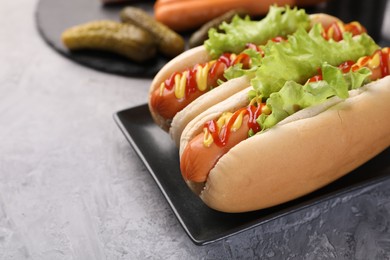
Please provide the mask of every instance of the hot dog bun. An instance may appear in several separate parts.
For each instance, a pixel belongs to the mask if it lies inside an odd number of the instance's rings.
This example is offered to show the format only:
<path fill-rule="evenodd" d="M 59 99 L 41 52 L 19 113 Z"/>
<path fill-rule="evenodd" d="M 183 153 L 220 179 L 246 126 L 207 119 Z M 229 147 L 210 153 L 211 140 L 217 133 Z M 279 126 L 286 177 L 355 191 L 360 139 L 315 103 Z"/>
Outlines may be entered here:
<path fill-rule="evenodd" d="M 350 97 L 344 100 L 335 97 L 318 106 L 304 109 L 282 121 L 274 127 L 241 142 L 220 158 L 208 176 L 205 185 L 186 181 L 191 189 L 199 194 L 200 198 L 210 207 L 223 212 L 240 212 L 256 210 L 269 207 L 289 201 L 302 196 L 322 187 L 338 179 L 364 163 L 390 146 L 390 102 L 390 75 L 382 79 L 373 82 L 357 90 L 350 91 Z M 223 111 L 231 109 L 224 107 L 228 102 L 223 102 L 209 109 L 211 114 L 219 110 Z M 196 121 L 189 124 L 197 125 Z M 186 138 L 183 133 L 184 144 Z M 207 115 L 206 111 L 203 116 Z"/>

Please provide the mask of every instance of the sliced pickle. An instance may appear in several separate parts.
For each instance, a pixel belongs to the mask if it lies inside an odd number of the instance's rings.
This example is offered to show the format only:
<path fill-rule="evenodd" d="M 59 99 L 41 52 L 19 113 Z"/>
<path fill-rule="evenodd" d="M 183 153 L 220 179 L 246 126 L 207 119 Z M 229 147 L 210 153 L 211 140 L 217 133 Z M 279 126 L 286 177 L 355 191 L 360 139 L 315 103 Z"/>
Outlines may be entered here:
<path fill-rule="evenodd" d="M 133 7 L 126 7 L 121 11 L 120 16 L 122 22 L 136 25 L 151 33 L 155 37 L 158 47 L 159 51 L 166 56 L 171 58 L 176 56 L 184 51 L 185 46 L 185 42 L 183 38 L 178 34 L 163 24 L 157 21 L 151 16 L 147 13 L 141 9 Z"/>
<path fill-rule="evenodd" d="M 143 62 L 155 56 L 156 52 L 156 46 L 154 37 L 148 32 L 138 27 L 131 24 L 126 24 L 108 20 L 103 20 L 99 21 L 93 21 L 70 28 L 64 31 L 61 37 L 64 44 L 68 49 L 73 50 L 92 49 L 113 52 L 126 57 L 137 62 Z"/>

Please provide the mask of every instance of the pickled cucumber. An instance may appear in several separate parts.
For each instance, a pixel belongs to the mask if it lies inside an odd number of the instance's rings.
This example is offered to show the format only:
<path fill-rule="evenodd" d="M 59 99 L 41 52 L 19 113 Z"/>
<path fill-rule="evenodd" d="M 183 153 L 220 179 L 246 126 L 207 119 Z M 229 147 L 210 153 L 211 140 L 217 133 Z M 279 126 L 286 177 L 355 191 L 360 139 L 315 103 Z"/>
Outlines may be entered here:
<path fill-rule="evenodd" d="M 160 52 L 166 56 L 171 58 L 176 56 L 184 51 L 185 46 L 185 42 L 183 38 L 178 34 L 163 24 L 155 20 L 154 18 L 144 11 L 138 8 L 132 7 L 125 7 L 120 14 L 120 18 L 122 22 L 127 23 L 133 24 L 140 27 L 149 32 L 155 37 L 157 43 L 157 47 Z"/>
<path fill-rule="evenodd" d="M 200 28 L 192 34 L 189 40 L 189 47 L 192 48 L 203 44 L 206 39 L 207 41 L 208 37 L 208 33 L 209 29 L 214 28 L 218 29 L 219 25 L 225 22 L 230 23 L 233 18 L 233 17 L 237 15 L 241 17 L 243 17 L 248 13 L 243 10 L 239 9 L 235 10 L 232 10 L 225 13 L 213 19 L 205 24 Z"/>
<path fill-rule="evenodd" d="M 73 50 L 89 49 L 109 51 L 122 55 L 136 62 L 143 62 L 155 56 L 156 52 L 156 45 L 154 37 L 148 32 L 138 27 L 131 24 L 125 24 L 108 20 L 101 20 L 86 23 L 68 29 L 63 32 L 61 37 L 64 44 L 68 49 Z"/>

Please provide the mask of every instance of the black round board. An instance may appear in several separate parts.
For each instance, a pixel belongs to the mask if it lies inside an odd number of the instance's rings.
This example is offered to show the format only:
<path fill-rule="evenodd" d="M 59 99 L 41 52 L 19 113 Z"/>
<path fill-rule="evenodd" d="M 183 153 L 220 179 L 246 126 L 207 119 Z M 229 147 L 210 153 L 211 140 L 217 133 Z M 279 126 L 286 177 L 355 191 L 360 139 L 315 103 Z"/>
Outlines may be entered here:
<path fill-rule="evenodd" d="M 61 41 L 61 35 L 63 31 L 70 27 L 92 21 L 103 19 L 107 19 L 119 21 L 119 12 L 126 5 L 104 5 L 98 0 L 40 0 L 37 6 L 36 13 L 36 19 L 39 32 L 47 43 L 57 51 L 72 60 L 91 68 L 104 72 L 126 76 L 137 77 L 152 78 L 169 59 L 162 56 L 158 56 L 148 62 L 140 64 L 115 54 L 96 51 L 83 51 L 71 52 L 65 47 Z M 141 8 L 152 14 L 154 1 L 144 1 L 130 1 L 126 4 Z"/>

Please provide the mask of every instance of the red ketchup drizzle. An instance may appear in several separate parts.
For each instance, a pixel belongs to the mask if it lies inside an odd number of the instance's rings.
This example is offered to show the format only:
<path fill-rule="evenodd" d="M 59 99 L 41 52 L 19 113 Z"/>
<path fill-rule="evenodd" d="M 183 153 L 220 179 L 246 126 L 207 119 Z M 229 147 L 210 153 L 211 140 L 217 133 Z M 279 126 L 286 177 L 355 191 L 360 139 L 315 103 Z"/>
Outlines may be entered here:
<path fill-rule="evenodd" d="M 237 56 L 232 63 L 232 64 L 236 65 L 234 64 L 240 64 L 238 63 L 244 64 L 241 66 L 245 69 L 248 69 L 250 65 L 250 59 L 249 55 L 245 54 L 246 53 L 242 53 L 238 55 Z"/>
<path fill-rule="evenodd" d="M 271 39 L 273 42 L 279 43 L 281 42 L 288 41 L 286 39 L 280 36 L 278 36 Z"/>
<path fill-rule="evenodd" d="M 382 51 L 380 51 L 380 62 L 381 72 L 381 76 L 384 77 L 388 75 L 389 75 L 389 66 L 388 62 L 389 58 L 389 54 L 388 49 L 385 53 Z"/>
<path fill-rule="evenodd" d="M 356 63 L 353 61 L 347 61 L 339 65 L 339 67 L 342 71 L 343 73 L 347 73 L 351 70 L 352 66 Z"/>
<path fill-rule="evenodd" d="M 317 75 L 313 76 L 312 78 L 310 78 L 308 82 L 317 82 L 323 80 L 323 79 L 322 75 Z"/>
<path fill-rule="evenodd" d="M 249 115 L 248 126 L 254 133 L 258 133 L 261 129 L 260 125 L 255 121 L 261 113 L 262 109 L 265 104 L 260 104 L 259 106 L 249 105 L 248 107 L 239 109 L 232 115 L 227 124 L 222 127 L 220 132 L 216 120 L 211 120 L 206 123 L 204 127 L 206 127 L 212 136 L 215 144 L 221 147 L 226 145 L 228 141 L 231 134 L 231 129 L 238 116 L 243 112 L 243 116 Z"/>
<path fill-rule="evenodd" d="M 343 32 L 340 26 L 337 22 L 335 22 L 325 29 L 323 33 L 323 37 L 327 40 L 331 39 L 331 38 L 336 41 L 341 41 L 343 38 Z M 348 32 L 352 33 L 352 36 L 360 35 L 361 34 L 365 32 L 366 32 L 366 30 L 363 26 L 359 24 L 361 26 L 360 27 L 353 23 L 343 24 L 343 28 L 345 32 Z M 333 33 L 332 37 L 329 37 L 329 32 L 332 27 L 333 29 Z"/>
<path fill-rule="evenodd" d="M 231 54 L 229 53 L 223 53 L 218 59 L 212 66 L 209 72 L 209 77 L 213 79 L 213 78 L 218 77 L 218 79 L 222 79 L 224 75 L 217 75 L 217 73 L 222 70 L 218 69 L 222 66 L 226 67 L 231 66 L 230 58 Z M 188 74 L 186 84 L 186 98 L 193 93 L 197 91 L 196 73 L 199 65 L 195 65 L 192 69 L 188 69 Z M 210 87 L 214 87 L 216 86 L 212 86 Z M 174 81 L 173 84 L 171 85 L 174 85 Z"/>
<path fill-rule="evenodd" d="M 355 71 L 361 67 L 361 66 L 366 67 L 369 61 L 378 53 L 380 56 L 380 61 L 381 77 L 385 77 L 385 76 L 389 75 L 389 66 L 388 62 L 389 58 L 389 53 L 382 50 L 378 50 L 371 56 L 366 56 L 359 62 L 360 66 L 352 61 L 348 61 L 343 63 L 339 66 L 343 73 L 348 73 L 352 68 L 352 71 Z"/>
<path fill-rule="evenodd" d="M 208 80 L 207 84 L 211 87 L 217 87 L 218 83 L 217 85 L 218 80 L 225 80 L 224 73 L 225 70 L 232 65 L 231 60 L 231 53 L 224 53 L 224 54 L 220 56 L 216 62 L 212 65 L 208 73 Z"/>
<path fill-rule="evenodd" d="M 173 90 L 172 89 L 175 84 L 175 80 L 174 79 L 177 74 L 180 74 L 176 72 L 174 73 L 167 79 L 166 79 L 164 83 L 166 88 L 169 90 Z"/>
<path fill-rule="evenodd" d="M 230 58 L 232 54 L 230 53 L 225 53 L 221 55 L 218 60 L 219 61 L 225 64 L 227 65 L 225 66 L 231 66 L 231 62 Z"/>
<path fill-rule="evenodd" d="M 342 40 L 343 36 L 342 38 L 342 33 L 340 28 L 338 24 L 336 23 L 335 22 L 332 26 L 334 30 L 333 38 L 335 41 L 339 41 Z"/>
<path fill-rule="evenodd" d="M 217 76 L 218 78 L 222 78 L 224 76 L 222 75 L 217 75 L 217 71 L 218 72 L 220 71 L 220 67 L 223 66 L 226 68 L 228 65 L 223 62 L 218 60 L 218 61 L 215 62 L 211 68 L 209 72 L 209 78 L 213 79 L 213 78 Z M 216 86 L 211 86 L 214 87 Z"/>
<path fill-rule="evenodd" d="M 366 32 L 366 30 L 363 26 L 359 24 L 360 26 L 360 27 L 353 23 L 349 23 L 344 26 L 344 30 L 352 33 L 353 36 L 359 35 L 360 34 Z"/>
<path fill-rule="evenodd" d="M 323 79 L 322 75 L 322 71 L 319 67 L 318 70 L 318 74 L 312 77 L 307 81 L 310 82 L 314 82 L 321 81 Z"/>
<path fill-rule="evenodd" d="M 362 58 L 359 62 L 360 63 L 356 63 L 353 61 L 347 61 L 343 63 L 338 66 L 342 71 L 343 73 L 347 73 L 352 70 L 353 71 L 355 71 L 362 67 L 367 67 L 369 68 L 367 64 L 377 53 L 380 55 L 380 64 L 381 76 L 382 78 L 387 76 L 390 74 L 389 67 L 389 53 L 387 49 L 385 50 L 379 50 L 375 52 L 372 56 L 366 56 Z M 307 81 L 309 82 L 315 82 L 319 81 L 323 79 L 321 69 L 318 69 L 318 75 L 316 75 L 312 77 Z"/>
<path fill-rule="evenodd" d="M 366 65 L 369 61 L 371 58 L 370 56 L 365 56 L 360 62 L 360 64 Z"/>
<path fill-rule="evenodd" d="M 259 132 L 261 129 L 260 125 L 259 125 L 256 120 L 260 115 L 265 104 L 263 103 L 262 103 L 257 106 L 253 106 L 253 105 L 248 106 L 247 110 L 249 113 L 249 119 L 248 123 L 249 129 L 250 129 L 255 133 Z"/>
<path fill-rule="evenodd" d="M 186 88 L 186 92 L 185 96 L 187 97 L 192 93 L 193 93 L 197 91 L 196 74 L 197 69 L 196 68 L 197 66 L 193 67 L 195 68 L 190 69 L 187 77 Z"/>
<path fill-rule="evenodd" d="M 324 31 L 323 33 L 323 37 L 327 40 L 334 39 L 332 40 L 339 41 L 343 39 L 343 38 L 341 30 L 338 23 L 336 22 L 334 22 L 328 26 Z M 330 37 L 329 32 L 333 27 L 333 33 Z M 345 29 L 346 29 L 345 25 L 344 28 Z M 347 28 L 351 28 L 353 27 L 349 27 Z"/>
<path fill-rule="evenodd" d="M 263 52 L 261 48 L 257 45 L 252 43 L 247 43 L 245 47 L 247 48 L 245 49 L 252 49 L 256 51 L 261 53 L 262 55 L 263 53 Z"/>

